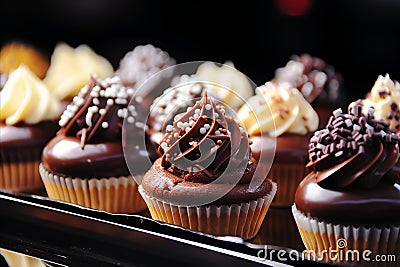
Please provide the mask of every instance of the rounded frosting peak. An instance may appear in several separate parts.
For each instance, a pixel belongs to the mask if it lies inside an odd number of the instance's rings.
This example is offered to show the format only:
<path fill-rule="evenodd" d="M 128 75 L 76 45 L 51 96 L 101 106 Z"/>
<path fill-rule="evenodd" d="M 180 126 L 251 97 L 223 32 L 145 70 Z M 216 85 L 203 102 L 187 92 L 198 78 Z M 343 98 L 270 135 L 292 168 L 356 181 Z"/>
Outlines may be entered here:
<path fill-rule="evenodd" d="M 23 122 L 27 124 L 36 124 L 42 121 L 49 120 L 54 120 L 59 117 L 60 113 L 58 100 L 51 94 L 44 83 L 24 65 L 20 65 L 20 67 L 11 73 L 0 94 L 0 120 L 4 120 L 7 125 L 14 125 L 20 122 Z"/>
<path fill-rule="evenodd" d="M 75 49 L 64 43 L 60 43 L 56 47 L 51 58 L 51 63 L 45 78 L 44 81 L 47 85 L 52 93 L 56 95 L 60 100 L 74 97 L 84 85 L 89 82 L 91 74 L 95 74 L 101 78 L 105 78 L 113 74 L 113 68 L 110 62 L 103 57 L 97 54 L 87 45 L 81 45 L 76 48 Z"/>
<path fill-rule="evenodd" d="M 232 117 L 225 115 L 225 107 L 215 104 L 212 98 L 205 93 L 201 100 L 197 101 L 187 112 L 177 117 L 172 125 L 166 126 L 166 133 L 161 142 L 160 151 L 163 155 L 160 165 L 181 179 L 197 182 L 212 182 L 221 174 L 225 171 L 234 171 L 240 168 L 245 168 L 249 162 L 251 155 L 247 133 L 238 125 Z"/>
<path fill-rule="evenodd" d="M 92 76 L 90 83 L 82 88 L 78 95 L 73 98 L 73 102 L 68 106 L 62 115 L 59 123 L 62 128 L 59 133 L 69 136 L 76 136 L 81 139 L 81 147 L 83 148 L 87 142 L 92 143 L 110 141 L 120 141 L 122 138 L 122 128 L 125 117 L 127 123 L 134 125 L 144 133 L 146 125 L 142 122 L 140 106 L 135 99 L 130 102 L 134 93 L 133 89 L 123 86 L 118 76 L 110 78 L 102 79 Z"/>
<path fill-rule="evenodd" d="M 291 88 L 289 84 L 277 84 L 273 82 L 268 82 L 260 87 L 256 88 L 256 95 L 248 99 L 247 103 L 241 107 L 237 116 L 241 119 L 250 135 L 255 135 L 266 132 L 269 136 L 274 137 L 287 133 L 291 133 L 303 135 L 316 130 L 318 126 L 319 120 L 318 116 L 316 112 L 297 89 Z M 263 118 L 259 121 L 255 118 Z"/>
<path fill-rule="evenodd" d="M 398 159 L 399 153 L 399 136 L 389 129 L 389 124 L 382 120 L 378 120 L 374 118 L 374 108 L 370 106 L 367 115 L 362 112 L 362 101 L 358 101 L 350 107 L 347 114 L 338 109 L 334 111 L 325 129 L 315 132 L 313 137 L 310 139 L 309 150 L 309 161 L 307 168 L 311 169 L 315 174 L 317 183 L 322 186 L 332 186 L 341 188 L 348 187 L 352 185 L 367 188 L 375 187 L 381 180 L 385 180 L 393 182 L 396 178 L 393 169 Z"/>
<path fill-rule="evenodd" d="M 386 121 L 390 124 L 389 127 L 394 130 L 398 133 L 400 133 L 400 83 L 397 81 L 390 80 L 389 73 L 384 76 L 380 75 L 369 93 L 366 98 L 362 100 L 363 106 L 363 112 L 367 114 L 369 107 L 374 106 L 374 115 L 377 119 L 381 119 Z M 354 101 L 351 105 L 355 105 Z"/>

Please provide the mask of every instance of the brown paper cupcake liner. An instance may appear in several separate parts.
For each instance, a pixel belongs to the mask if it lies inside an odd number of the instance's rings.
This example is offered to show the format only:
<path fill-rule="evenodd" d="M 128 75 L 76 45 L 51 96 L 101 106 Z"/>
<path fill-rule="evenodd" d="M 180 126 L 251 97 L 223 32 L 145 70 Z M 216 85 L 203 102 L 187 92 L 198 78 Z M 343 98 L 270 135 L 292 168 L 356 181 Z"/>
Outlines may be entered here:
<path fill-rule="evenodd" d="M 295 205 L 292 205 L 292 211 L 304 244 L 307 250 L 315 252 L 317 257 L 325 261 L 332 262 L 358 264 L 362 266 L 400 266 L 400 261 L 399 257 L 400 249 L 400 226 L 373 226 L 369 227 L 335 224 L 309 217 L 297 210 Z M 385 255 L 386 258 L 389 255 L 395 255 L 397 261 L 376 262 L 375 255 Z M 333 251 L 338 251 L 337 253 L 330 256 L 325 251 Z M 365 252 L 368 259 L 364 259 L 362 254 Z M 371 250 L 371 254 L 364 251 Z"/>
<path fill-rule="evenodd" d="M 303 178 L 307 175 L 308 171 L 303 165 L 295 164 L 278 164 L 274 163 L 271 168 L 267 177 L 276 182 L 279 189 L 274 199 L 273 198 L 272 206 L 277 207 L 290 207 L 294 202 L 294 198 L 296 190 L 299 184 Z"/>
<path fill-rule="evenodd" d="M 136 213 L 146 209 L 146 205 L 138 191 L 138 186 L 134 179 L 130 176 L 124 177 L 91 178 L 65 177 L 54 174 L 48 171 L 40 164 L 39 170 L 48 195 L 50 198 L 63 201 L 68 202 L 90 208 L 104 211 L 112 213 Z"/>
<path fill-rule="evenodd" d="M 0 165 L 0 189 L 6 190 L 19 193 L 22 192 L 26 193 L 35 191 L 43 188 L 43 184 L 39 174 L 40 150 L 35 149 L 27 150 L 23 150 L 19 149 L 14 152 L 7 152 L 9 153 L 2 152 L 0 157 L 4 160 Z"/>
<path fill-rule="evenodd" d="M 274 182 L 271 192 L 267 195 L 261 198 L 240 204 L 224 205 L 218 206 L 214 205 L 195 207 L 183 206 L 171 204 L 157 199 L 148 195 L 139 185 L 139 192 L 143 197 L 149 209 L 153 219 L 180 226 L 191 230 L 219 236 L 224 236 L 228 235 L 241 237 L 246 240 L 255 237 L 259 230 L 274 196 L 277 188 Z"/>

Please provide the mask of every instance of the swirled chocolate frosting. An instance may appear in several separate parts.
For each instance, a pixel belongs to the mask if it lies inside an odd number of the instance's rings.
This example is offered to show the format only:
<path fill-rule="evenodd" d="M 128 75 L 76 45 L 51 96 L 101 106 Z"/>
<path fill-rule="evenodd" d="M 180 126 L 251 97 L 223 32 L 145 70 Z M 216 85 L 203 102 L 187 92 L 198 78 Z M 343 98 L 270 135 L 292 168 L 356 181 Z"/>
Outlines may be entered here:
<path fill-rule="evenodd" d="M 232 117 L 225 115 L 225 108 L 221 105 L 216 105 L 212 99 L 205 93 L 202 99 L 196 102 L 194 106 L 175 120 L 173 124 L 166 127 L 166 134 L 161 142 L 159 151 L 163 154 L 160 166 L 184 180 L 199 182 L 212 182 L 224 171 L 232 171 L 242 167 L 244 169 L 249 162 L 251 153 L 250 150 L 248 137 L 244 130 L 236 123 Z"/>
<path fill-rule="evenodd" d="M 363 188 L 372 188 L 382 181 L 394 181 L 393 168 L 398 160 L 399 152 L 399 136 L 389 129 L 389 123 L 382 120 L 376 120 L 373 115 L 375 110 L 371 107 L 366 115 L 362 111 L 362 104 L 359 100 L 355 105 L 349 108 L 348 114 L 342 113 L 341 109 L 335 110 L 328 123 L 325 129 L 316 132 L 310 141 L 309 148 L 309 162 L 307 167 L 315 173 L 316 182 L 321 186 L 326 187 L 335 187 L 344 188 L 352 186 L 357 186 Z"/>

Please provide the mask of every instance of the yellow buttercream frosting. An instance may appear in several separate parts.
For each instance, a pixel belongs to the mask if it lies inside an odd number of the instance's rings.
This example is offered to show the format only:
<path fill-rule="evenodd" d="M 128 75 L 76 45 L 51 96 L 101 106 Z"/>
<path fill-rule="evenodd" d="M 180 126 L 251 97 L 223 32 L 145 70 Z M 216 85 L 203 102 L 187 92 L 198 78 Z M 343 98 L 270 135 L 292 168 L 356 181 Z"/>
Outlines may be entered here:
<path fill-rule="evenodd" d="M 248 78 L 242 73 L 235 68 L 232 62 L 228 62 L 220 66 L 219 66 L 212 62 L 205 62 L 199 66 L 197 70 L 195 75 L 202 81 L 210 82 L 216 84 L 213 89 L 223 103 L 234 109 L 239 108 L 244 102 L 247 99 L 253 94 L 253 90 Z"/>
<path fill-rule="evenodd" d="M 389 127 L 396 130 L 398 132 L 400 131 L 399 127 L 400 115 L 400 83 L 396 81 L 392 81 L 388 73 L 384 76 L 380 75 L 379 76 L 371 90 L 365 99 L 362 100 L 363 106 L 363 113 L 367 114 L 369 109 L 372 107 L 374 108 L 374 113 L 375 118 L 380 119 L 386 120 L 390 125 Z M 351 106 L 354 105 L 355 101 L 349 105 Z"/>
<path fill-rule="evenodd" d="M 292 88 L 287 84 L 282 84 L 278 85 L 268 81 L 266 84 L 256 88 L 256 94 L 252 97 L 248 99 L 247 103 L 240 108 L 238 115 L 250 135 L 256 135 L 261 133 L 265 133 L 272 137 L 276 137 L 285 133 L 291 133 L 303 135 L 316 130 L 318 126 L 319 120 L 317 113 L 305 99 L 301 93 L 296 88 Z"/>
<path fill-rule="evenodd" d="M 78 94 L 81 88 L 89 82 L 91 74 L 95 74 L 100 78 L 105 78 L 111 76 L 113 73 L 113 67 L 109 61 L 103 57 L 97 54 L 87 45 L 80 45 L 75 49 L 64 43 L 62 43 L 57 45 L 52 55 L 49 69 L 44 80 L 51 91 L 53 93 L 60 99 L 71 98 Z"/>
<path fill-rule="evenodd" d="M 20 65 L 16 70 L 11 73 L 0 94 L 0 120 L 5 122 L 8 125 L 14 125 L 20 122 L 23 122 L 27 124 L 35 124 L 47 120 L 54 120 L 58 118 L 60 114 L 60 103 L 49 91 L 46 85 L 24 65 Z"/>

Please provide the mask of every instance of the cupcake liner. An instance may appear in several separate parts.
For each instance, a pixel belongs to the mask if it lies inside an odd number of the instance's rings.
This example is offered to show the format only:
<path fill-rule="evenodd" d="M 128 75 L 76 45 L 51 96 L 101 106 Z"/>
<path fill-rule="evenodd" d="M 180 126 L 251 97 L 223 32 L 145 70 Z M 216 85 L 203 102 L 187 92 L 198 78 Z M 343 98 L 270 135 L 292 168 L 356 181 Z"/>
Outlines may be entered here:
<path fill-rule="evenodd" d="M 39 172 L 40 157 L 41 151 L 40 149 L 33 149 L 29 150 L 21 149 L 17 149 L 19 150 L 5 152 L 1 152 L 1 156 L 2 162 L 0 165 L 0 189 L 2 189 L 18 193 L 23 192 L 28 193 L 43 188 L 43 184 Z"/>
<path fill-rule="evenodd" d="M 45 264 L 40 260 L 23 254 L 4 249 L 0 249 L 0 254 L 3 256 L 7 263 L 9 267 L 45 267 Z"/>
<path fill-rule="evenodd" d="M 400 240 L 399 236 L 400 230 L 400 226 L 373 226 L 369 227 L 363 226 L 335 224 L 309 217 L 297 210 L 295 205 L 292 205 L 292 212 L 299 230 L 301 236 L 306 249 L 315 252 L 317 257 L 325 261 L 347 263 L 360 264 L 364 266 L 400 266 L 400 259 L 396 258 L 396 262 L 380 262 L 374 261 L 376 255 L 394 255 L 399 258 L 400 246 Z M 329 258 L 328 253 L 322 251 L 334 250 L 338 250 L 337 257 Z M 371 260 L 363 258 L 362 253 L 367 250 L 371 251 L 371 254 L 366 256 Z M 354 251 L 358 251 L 359 255 L 359 260 L 351 256 Z"/>
<path fill-rule="evenodd" d="M 246 240 L 250 239 L 256 236 L 264 219 L 269 207 L 276 192 L 277 188 L 274 182 L 271 192 L 265 196 L 248 202 L 244 202 L 240 204 L 224 205 L 218 206 L 214 205 L 194 207 L 176 205 L 168 203 L 150 196 L 139 185 L 139 192 L 143 197 L 149 209 L 153 219 L 169 223 L 196 231 L 219 236 L 223 236 L 228 235 L 241 237 Z"/>
<path fill-rule="evenodd" d="M 54 174 L 48 171 L 40 163 L 39 170 L 48 195 L 50 198 L 84 206 L 90 208 L 104 211 L 112 213 L 136 213 L 146 209 L 146 205 L 142 198 L 138 192 L 138 186 L 134 179 L 130 176 L 99 178 L 93 178 L 65 177 Z"/>
<path fill-rule="evenodd" d="M 272 207 L 290 207 L 294 202 L 294 198 L 296 190 L 299 184 L 303 178 L 307 175 L 308 171 L 303 165 L 297 164 L 279 164 L 274 163 L 271 168 L 267 177 L 276 182 L 279 189 L 272 203 Z"/>

